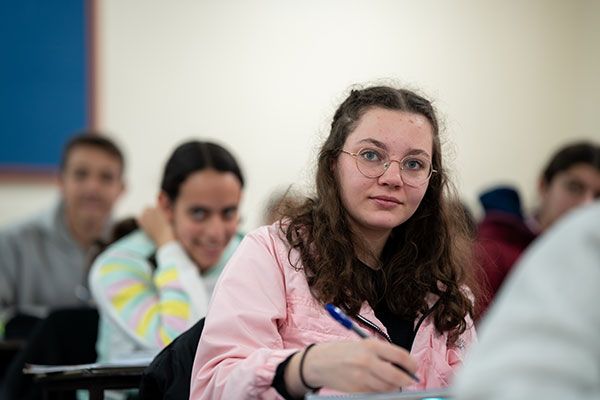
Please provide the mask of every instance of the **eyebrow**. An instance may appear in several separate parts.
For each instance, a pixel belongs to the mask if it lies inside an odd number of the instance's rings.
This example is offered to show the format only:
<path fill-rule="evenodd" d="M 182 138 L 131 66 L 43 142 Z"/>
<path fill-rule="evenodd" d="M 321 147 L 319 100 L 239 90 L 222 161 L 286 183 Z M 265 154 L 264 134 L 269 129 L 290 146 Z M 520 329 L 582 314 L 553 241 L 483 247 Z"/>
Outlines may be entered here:
<path fill-rule="evenodd" d="M 359 141 L 358 143 L 369 143 L 383 150 L 388 151 L 388 148 L 386 144 L 375 139 L 371 138 L 367 138 Z M 420 149 L 411 149 L 403 156 L 416 155 L 425 155 L 431 158 L 431 156 L 427 151 Z"/>
<path fill-rule="evenodd" d="M 362 142 L 369 143 L 375 145 L 375 146 L 387 151 L 388 149 L 388 148 L 384 143 L 379 141 L 375 139 L 370 138 L 366 138 L 359 141 L 358 143 L 364 143 Z"/>
<path fill-rule="evenodd" d="M 412 149 L 408 152 L 407 152 L 405 156 L 412 155 L 425 155 L 429 158 L 431 158 L 431 157 L 428 152 L 425 151 L 420 149 Z"/>
<path fill-rule="evenodd" d="M 206 206 L 198 205 L 190 205 L 187 210 L 194 211 L 199 210 L 210 213 L 215 212 L 223 212 L 232 210 L 236 210 L 240 207 L 237 205 L 230 205 L 219 208 L 214 209 Z"/>

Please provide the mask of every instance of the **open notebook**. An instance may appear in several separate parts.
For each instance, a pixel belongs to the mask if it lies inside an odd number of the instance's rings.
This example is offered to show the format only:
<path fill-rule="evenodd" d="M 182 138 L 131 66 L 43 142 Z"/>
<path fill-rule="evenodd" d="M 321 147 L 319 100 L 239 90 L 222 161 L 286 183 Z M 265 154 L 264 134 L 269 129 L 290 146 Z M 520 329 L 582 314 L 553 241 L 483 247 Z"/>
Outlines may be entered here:
<path fill-rule="evenodd" d="M 142 368 L 148 366 L 154 357 L 150 356 L 142 355 L 138 357 L 132 357 L 127 359 L 110 361 L 111 362 L 100 362 L 88 364 L 70 365 L 49 365 L 27 364 L 23 370 L 24 374 L 33 374 L 37 375 L 59 373 L 74 373 L 87 371 L 88 372 L 115 369 L 135 368 L 136 367 Z"/>
<path fill-rule="evenodd" d="M 309 394 L 305 396 L 305 400 L 326 400 L 331 399 L 366 400 L 437 400 L 450 399 L 452 398 L 450 394 L 447 390 L 439 390 L 437 391 L 403 392 L 373 393 L 342 394 L 336 395 L 327 395 Z"/>

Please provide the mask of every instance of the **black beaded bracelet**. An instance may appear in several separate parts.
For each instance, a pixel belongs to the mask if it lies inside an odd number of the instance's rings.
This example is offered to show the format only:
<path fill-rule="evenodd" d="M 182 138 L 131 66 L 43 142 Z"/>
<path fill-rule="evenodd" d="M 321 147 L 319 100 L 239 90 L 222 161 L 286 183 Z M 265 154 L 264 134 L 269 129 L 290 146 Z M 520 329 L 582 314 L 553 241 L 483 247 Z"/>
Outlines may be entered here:
<path fill-rule="evenodd" d="M 301 382 L 304 386 L 312 391 L 316 391 L 320 389 L 320 387 L 313 387 L 308 384 L 305 379 L 304 376 L 303 372 L 304 364 L 305 359 L 308 352 L 314 345 L 315 347 L 315 343 L 308 345 L 304 351 L 301 357 L 299 368 L 299 374 Z"/>

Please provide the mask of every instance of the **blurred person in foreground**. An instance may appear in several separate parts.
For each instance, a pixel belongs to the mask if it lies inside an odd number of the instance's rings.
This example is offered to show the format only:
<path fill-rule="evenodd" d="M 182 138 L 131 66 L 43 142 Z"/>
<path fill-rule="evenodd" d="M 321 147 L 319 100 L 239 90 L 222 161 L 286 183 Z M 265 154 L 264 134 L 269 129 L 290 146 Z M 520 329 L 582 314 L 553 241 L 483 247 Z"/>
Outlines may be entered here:
<path fill-rule="evenodd" d="M 457 400 L 544 399 L 571 400 L 600 398 L 600 341 L 597 336 L 600 329 L 600 292 L 597 287 L 600 280 L 600 201 L 573 213 L 553 227 L 526 252 L 480 327 L 480 343 L 473 348 L 455 382 L 454 391 Z"/>

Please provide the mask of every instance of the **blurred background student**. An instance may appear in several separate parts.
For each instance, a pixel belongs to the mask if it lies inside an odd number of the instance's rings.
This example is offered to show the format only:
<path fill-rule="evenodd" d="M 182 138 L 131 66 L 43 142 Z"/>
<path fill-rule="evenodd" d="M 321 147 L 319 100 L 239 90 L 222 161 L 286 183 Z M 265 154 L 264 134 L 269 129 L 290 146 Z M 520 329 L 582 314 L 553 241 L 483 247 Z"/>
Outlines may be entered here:
<path fill-rule="evenodd" d="M 96 352 L 88 344 L 95 338 L 98 318 L 96 311 L 89 307 L 90 296 L 87 290 L 87 272 L 96 242 L 107 239 L 112 228 L 111 212 L 123 189 L 124 156 L 118 146 L 106 136 L 90 131 L 75 136 L 68 141 L 61 157 L 58 180 L 60 196 L 57 202 L 44 212 L 7 228 L 0 233 L 0 318 L 5 320 L 5 340 L 16 340 L 22 344 L 10 352 L 3 352 L 0 371 L 0 398 L 8 400 L 42 397 L 29 378 L 22 374 L 24 363 L 53 364 L 83 363 L 93 361 Z M 77 333 L 68 329 L 74 322 L 79 326 Z"/>
<path fill-rule="evenodd" d="M 72 138 L 65 146 L 61 159 L 58 179 L 60 194 L 59 200 L 46 211 L 27 220 L 5 228 L 0 233 L 0 318 L 6 322 L 6 338 L 22 338 L 28 336 L 37 318 L 46 316 L 50 309 L 86 304 L 89 299 L 86 292 L 88 257 L 96 241 L 108 237 L 111 227 L 111 212 L 124 187 L 123 181 L 124 159 L 122 152 L 114 142 L 106 136 L 91 132 L 85 132 Z"/>
<path fill-rule="evenodd" d="M 539 205 L 530 217 L 523 211 L 519 194 L 515 188 L 508 186 L 494 187 L 480 194 L 480 201 L 485 211 L 485 217 L 478 223 L 476 253 L 483 272 L 482 283 L 488 290 L 488 295 L 482 306 L 483 312 L 496 294 L 515 263 L 532 241 L 570 211 L 580 206 L 589 204 L 600 197 L 600 145 L 590 142 L 576 142 L 561 147 L 549 160 L 541 174 L 538 185 Z"/>
<path fill-rule="evenodd" d="M 101 316 L 97 348 L 99 361 L 121 359 L 135 353 L 144 351 L 154 354 L 205 315 L 210 297 L 217 279 L 225 263 L 243 237 L 238 233 L 239 209 L 244 181 L 240 167 L 230 152 L 220 145 L 211 142 L 189 141 L 177 147 L 166 163 L 156 206 L 145 209 L 138 219 L 139 228 L 108 247 L 94 262 L 89 277 L 90 286 Z"/>
<path fill-rule="evenodd" d="M 468 355 L 463 370 L 459 373 L 453 389 L 457 400 L 552 399 L 561 400 L 600 399 L 600 307 L 600 292 L 598 288 L 600 280 L 600 201 L 576 211 L 552 227 L 525 252 L 480 328 L 480 341 Z"/>
<path fill-rule="evenodd" d="M 279 221 L 286 211 L 299 205 L 303 199 L 301 195 L 293 190 L 291 184 L 286 190 L 276 190 L 270 194 L 265 203 L 262 219 L 262 225 L 270 225 L 277 221 Z"/>
<path fill-rule="evenodd" d="M 598 143 L 587 142 L 583 143 L 572 143 L 561 148 L 552 156 L 543 170 L 538 189 L 539 197 L 539 205 L 533 216 L 532 227 L 538 232 L 543 232 L 566 213 L 579 206 L 589 204 L 600 197 L 600 147 Z"/>

